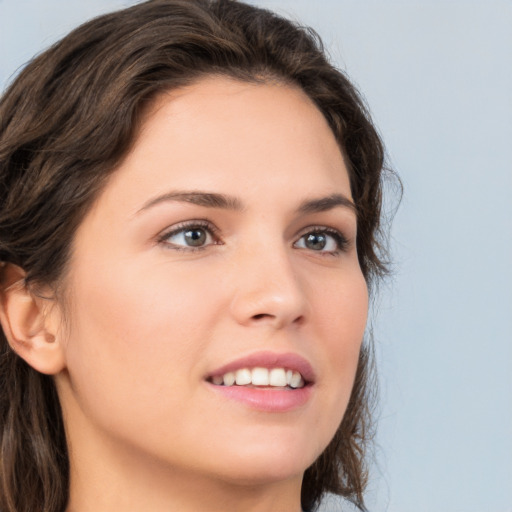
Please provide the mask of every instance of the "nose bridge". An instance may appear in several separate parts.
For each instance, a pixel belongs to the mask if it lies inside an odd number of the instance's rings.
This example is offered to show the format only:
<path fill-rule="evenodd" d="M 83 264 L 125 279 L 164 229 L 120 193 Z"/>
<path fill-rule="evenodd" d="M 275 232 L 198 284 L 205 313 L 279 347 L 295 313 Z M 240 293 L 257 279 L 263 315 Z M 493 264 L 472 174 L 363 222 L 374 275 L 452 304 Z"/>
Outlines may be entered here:
<path fill-rule="evenodd" d="M 303 287 L 299 275 L 294 268 L 291 249 L 280 236 L 268 234 L 262 239 L 256 240 L 240 249 L 236 259 L 234 280 L 235 288 L 232 304 L 232 311 L 238 322 L 244 324 L 267 323 L 277 328 L 290 324 L 302 322 L 305 318 L 307 302 Z"/>

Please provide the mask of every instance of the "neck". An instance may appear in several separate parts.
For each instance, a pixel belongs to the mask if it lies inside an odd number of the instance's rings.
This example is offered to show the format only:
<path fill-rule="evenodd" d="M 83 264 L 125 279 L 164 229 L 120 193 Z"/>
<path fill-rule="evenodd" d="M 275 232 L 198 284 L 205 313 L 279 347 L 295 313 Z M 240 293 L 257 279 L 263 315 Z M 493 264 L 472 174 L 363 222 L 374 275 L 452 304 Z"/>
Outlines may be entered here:
<path fill-rule="evenodd" d="M 116 512 L 120 510 L 124 512 L 139 512 L 144 509 L 154 512 L 177 510 L 181 512 L 221 512 L 242 510 L 246 512 L 274 512 L 291 511 L 300 512 L 300 481 L 292 480 L 262 484 L 239 484 L 187 473 L 182 470 L 175 472 L 168 470 L 166 475 L 156 471 L 146 471 L 140 467 L 123 468 L 116 471 L 98 461 L 99 471 L 86 475 L 74 469 L 71 474 L 70 499 L 67 512 Z"/>
<path fill-rule="evenodd" d="M 163 462 L 145 459 L 141 454 L 131 453 L 126 447 L 100 446 L 94 443 L 70 443 L 70 497 L 67 512 L 139 512 L 144 509 L 159 512 L 174 510 L 182 512 L 221 512 L 242 510 L 246 512 L 301 512 L 300 497 L 302 475 L 279 481 L 239 481 L 216 475 L 199 474 L 193 469 L 173 468 Z"/>

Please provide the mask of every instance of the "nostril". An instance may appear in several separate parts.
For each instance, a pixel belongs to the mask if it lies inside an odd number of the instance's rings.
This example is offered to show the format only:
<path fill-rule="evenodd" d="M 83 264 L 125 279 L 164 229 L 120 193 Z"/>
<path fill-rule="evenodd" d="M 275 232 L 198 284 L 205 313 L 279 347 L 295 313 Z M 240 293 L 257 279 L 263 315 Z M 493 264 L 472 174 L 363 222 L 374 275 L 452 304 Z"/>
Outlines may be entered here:
<path fill-rule="evenodd" d="M 263 318 L 271 316 L 272 315 L 264 314 L 257 314 L 252 317 L 256 320 L 258 320 L 263 319 Z"/>

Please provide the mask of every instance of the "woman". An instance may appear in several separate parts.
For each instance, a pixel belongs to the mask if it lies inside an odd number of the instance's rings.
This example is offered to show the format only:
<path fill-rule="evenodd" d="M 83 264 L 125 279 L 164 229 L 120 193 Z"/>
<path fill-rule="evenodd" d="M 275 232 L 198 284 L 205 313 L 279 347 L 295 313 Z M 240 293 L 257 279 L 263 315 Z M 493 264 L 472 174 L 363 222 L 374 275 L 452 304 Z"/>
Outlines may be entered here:
<path fill-rule="evenodd" d="M 365 453 L 369 423 L 369 347 L 362 344 L 368 305 L 368 287 L 385 272 L 378 245 L 383 147 L 359 97 L 344 75 L 327 63 L 317 36 L 261 9 L 227 0 L 155 0 L 95 19 L 78 28 L 27 66 L 7 91 L 0 104 L 0 146 L 1 374 L 0 424 L 2 440 L 0 509 L 4 512 L 24 511 L 199 510 L 295 511 L 315 509 L 325 492 L 339 493 L 364 509 Z"/>

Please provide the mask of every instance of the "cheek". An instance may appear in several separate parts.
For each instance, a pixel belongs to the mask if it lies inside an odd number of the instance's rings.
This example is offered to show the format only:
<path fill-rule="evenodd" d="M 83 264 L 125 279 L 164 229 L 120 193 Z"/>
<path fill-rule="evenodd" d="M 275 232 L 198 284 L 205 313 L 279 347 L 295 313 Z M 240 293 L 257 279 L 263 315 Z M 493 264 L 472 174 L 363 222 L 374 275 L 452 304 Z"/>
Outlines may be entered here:
<path fill-rule="evenodd" d="M 360 271 L 347 274 L 338 283 L 332 282 L 318 307 L 323 311 L 319 327 L 322 333 L 320 337 L 325 343 L 325 349 L 322 355 L 324 359 L 321 366 L 326 369 L 324 385 L 329 387 L 329 392 L 325 394 L 332 401 L 330 410 L 338 411 L 334 418 L 334 423 L 339 423 L 348 403 L 352 389 L 365 330 L 368 310 L 368 292 L 366 283 Z"/>
<path fill-rule="evenodd" d="M 211 304 L 211 300 L 198 300 L 198 297 L 204 298 L 211 286 L 204 282 L 203 277 L 196 274 L 172 271 L 164 265 L 155 264 L 150 268 L 144 265 L 120 268 L 91 280 L 78 274 L 75 296 L 73 302 L 74 329 L 79 335 L 83 334 L 94 344 L 107 337 L 109 344 L 101 343 L 106 350 L 111 346 L 120 354 L 130 349 L 152 351 L 156 348 L 178 350 L 189 346 L 184 341 L 199 328 L 198 317 L 205 316 L 206 305 Z M 200 320 L 208 321 L 208 317 Z"/>
<path fill-rule="evenodd" d="M 321 320 L 321 326 L 326 332 L 325 337 L 330 345 L 329 351 L 334 358 L 338 356 L 344 360 L 345 356 L 358 354 L 365 330 L 368 311 L 368 290 L 362 272 L 348 272 L 337 280 L 332 280 L 329 284 L 325 293 L 319 298 L 318 309 L 322 311 Z"/>
<path fill-rule="evenodd" d="M 145 267 L 118 268 L 89 280 L 84 273 L 76 272 L 72 305 L 70 335 L 68 346 L 68 368 L 79 402 L 93 414 L 109 415 L 115 410 L 120 419 L 143 413 L 149 423 L 155 420 L 159 411 L 180 406 L 194 386 L 186 386 L 200 375 L 201 352 L 208 343 L 209 328 L 215 317 L 215 306 L 210 297 L 205 296 L 205 291 L 214 287 L 205 286 L 202 276 L 182 274 L 154 264 L 152 270 Z"/>

